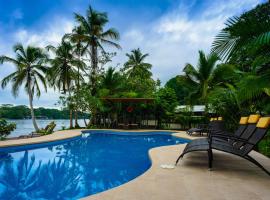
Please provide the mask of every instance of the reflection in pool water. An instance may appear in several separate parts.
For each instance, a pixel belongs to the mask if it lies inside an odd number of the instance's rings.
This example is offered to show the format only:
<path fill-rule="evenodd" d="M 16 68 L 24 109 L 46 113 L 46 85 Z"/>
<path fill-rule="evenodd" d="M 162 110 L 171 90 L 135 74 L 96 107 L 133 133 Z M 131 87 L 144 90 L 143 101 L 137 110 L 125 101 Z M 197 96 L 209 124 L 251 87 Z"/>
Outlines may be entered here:
<path fill-rule="evenodd" d="M 75 140 L 59 144 L 55 144 L 42 148 L 23 150 L 22 149 L 18 152 L 10 153 L 2 152 L 0 155 L 0 199 L 75 199 L 97 193 L 118 186 L 131 180 L 138 176 L 147 170 L 152 165 L 148 156 L 148 150 L 154 147 L 177 144 L 178 143 L 186 143 L 187 140 L 176 138 L 167 133 L 145 133 L 141 134 L 133 133 L 126 133 L 122 134 L 114 132 L 94 131 L 96 132 L 87 133 Z"/>

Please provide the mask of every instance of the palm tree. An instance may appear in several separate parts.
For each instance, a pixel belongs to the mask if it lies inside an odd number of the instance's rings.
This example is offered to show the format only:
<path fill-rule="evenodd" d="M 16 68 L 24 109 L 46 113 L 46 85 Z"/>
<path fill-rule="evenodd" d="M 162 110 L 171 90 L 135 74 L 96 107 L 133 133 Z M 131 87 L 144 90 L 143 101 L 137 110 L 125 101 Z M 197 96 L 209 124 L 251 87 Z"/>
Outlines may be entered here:
<path fill-rule="evenodd" d="M 71 98 L 71 91 L 73 86 L 76 79 L 83 79 L 82 75 L 77 73 L 76 69 L 78 68 L 83 69 L 84 67 L 84 63 L 78 59 L 73 56 L 73 47 L 71 43 L 63 40 L 62 41 L 57 47 L 55 47 L 51 45 L 46 47 L 48 51 L 52 51 L 55 55 L 56 56 L 52 59 L 48 59 L 52 67 L 50 68 L 48 76 L 51 85 L 57 88 L 65 94 L 68 93 L 69 97 L 70 100 Z M 73 105 L 69 102 L 70 112 L 70 128 L 73 128 L 72 115 L 72 109 Z"/>
<path fill-rule="evenodd" d="M 104 30 L 105 25 L 108 23 L 108 18 L 107 13 L 102 12 L 94 11 L 90 5 L 85 17 L 79 14 L 75 13 L 75 18 L 79 25 L 83 29 L 83 34 L 79 33 L 77 34 L 73 34 L 73 38 L 81 39 L 82 41 L 86 43 L 90 53 L 91 61 L 91 65 L 90 82 L 92 86 L 92 92 L 91 90 L 92 95 L 96 95 L 96 83 L 98 67 L 98 48 L 105 52 L 103 47 L 103 43 L 119 49 L 121 48 L 120 45 L 113 41 L 118 41 L 120 37 L 118 32 L 115 28 L 111 28 Z"/>
<path fill-rule="evenodd" d="M 212 45 L 212 52 L 214 52 L 221 58 L 225 60 L 230 60 L 234 54 L 239 53 L 244 50 L 257 48 L 270 43 L 270 26 L 269 22 L 270 18 L 268 12 L 270 8 L 270 4 L 269 3 L 262 4 L 258 6 L 250 11 L 243 14 L 239 17 L 233 17 L 228 19 L 226 23 L 226 27 L 217 35 Z"/>
<path fill-rule="evenodd" d="M 82 62 L 82 58 L 87 52 L 87 45 L 83 42 L 82 38 L 76 36 L 81 35 L 83 35 L 83 30 L 81 26 L 76 26 L 72 31 L 72 33 L 64 35 L 64 40 L 65 38 L 69 39 L 73 46 L 73 52 L 74 56 L 76 56 L 78 60 Z M 79 90 L 80 86 L 81 74 L 81 68 L 79 65 L 77 68 L 76 88 L 76 101 L 77 103 L 80 101 L 78 97 Z M 75 127 L 78 128 L 79 128 L 78 119 L 78 106 L 75 106 Z M 84 69 L 83 70 L 84 72 Z"/>
<path fill-rule="evenodd" d="M 269 2 L 257 6 L 257 7 L 243 14 L 239 17 L 233 17 L 228 20 L 225 27 L 216 37 L 212 45 L 212 51 L 218 54 L 222 58 L 236 65 L 241 71 L 241 79 L 237 84 L 240 98 L 243 100 L 248 100 L 263 95 L 270 96 L 270 72 L 269 67 L 270 61 L 269 56 L 270 54 L 268 50 L 270 45 L 270 25 L 269 23 L 270 17 L 268 13 L 270 6 Z"/>
<path fill-rule="evenodd" d="M 202 102 L 203 103 L 207 106 L 207 98 L 209 91 L 210 90 L 216 86 L 226 83 L 225 82 L 224 80 L 227 80 L 232 77 L 233 71 L 233 70 L 232 66 L 228 65 L 217 65 L 217 60 L 218 62 L 219 58 L 216 54 L 210 54 L 206 56 L 203 51 L 199 51 L 199 59 L 198 63 L 197 68 L 196 68 L 190 64 L 186 64 L 185 68 L 183 70 L 187 79 L 186 81 L 187 85 L 192 86 L 191 88 L 195 88 L 190 94 L 190 98 L 193 99 L 199 98 Z"/>
<path fill-rule="evenodd" d="M 151 77 L 152 75 L 151 71 L 150 71 L 152 66 L 151 64 L 144 62 L 145 58 L 149 56 L 149 54 L 142 54 L 141 50 L 139 48 L 137 49 L 132 50 L 130 54 L 126 54 L 127 58 L 128 56 L 128 60 L 124 65 L 124 69 L 123 69 L 127 74 L 129 78 L 133 78 L 137 76 L 138 76 L 142 79 L 146 77 Z"/>
<path fill-rule="evenodd" d="M 108 95 L 113 95 L 115 94 L 121 89 L 122 85 L 122 80 L 121 76 L 119 72 L 115 71 L 115 68 L 111 67 L 109 67 L 105 73 L 102 78 L 101 84 L 101 88 L 107 89 L 108 91 Z"/>
<path fill-rule="evenodd" d="M 24 86 L 26 92 L 27 92 L 29 99 L 29 103 L 33 124 L 36 132 L 40 131 L 39 130 L 36 120 L 33 107 L 33 98 L 35 94 L 39 97 L 41 93 L 39 84 L 41 83 L 44 87 L 47 92 L 47 88 L 45 76 L 48 68 L 44 65 L 47 59 L 47 54 L 42 51 L 42 49 L 36 47 L 30 46 L 25 47 L 21 44 L 16 44 L 13 48 L 16 54 L 16 58 L 12 58 L 7 56 L 0 56 L 0 63 L 9 62 L 16 66 L 16 71 L 12 73 L 3 79 L 1 85 L 4 89 L 9 82 L 13 83 L 12 84 L 12 92 L 15 98 L 18 94 L 20 86 Z"/>

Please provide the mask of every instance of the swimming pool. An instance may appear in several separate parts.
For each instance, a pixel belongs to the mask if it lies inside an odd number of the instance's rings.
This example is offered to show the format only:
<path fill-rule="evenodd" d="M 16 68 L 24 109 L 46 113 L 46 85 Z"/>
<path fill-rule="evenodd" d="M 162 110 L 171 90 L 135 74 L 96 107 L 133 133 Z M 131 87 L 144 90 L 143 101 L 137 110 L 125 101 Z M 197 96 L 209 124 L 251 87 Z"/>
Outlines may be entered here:
<path fill-rule="evenodd" d="M 143 133 L 127 132 L 97 131 L 84 132 L 82 136 L 67 140 L 49 143 L 30 145 L 19 147 L 6 148 L 0 149 L 0 199 L 76 199 L 101 192 L 125 183 L 135 178 L 143 173 L 150 168 L 151 164 L 148 154 L 149 149 L 160 146 L 179 144 L 188 142 L 188 140 L 174 137 L 167 132 L 141 132 Z"/>

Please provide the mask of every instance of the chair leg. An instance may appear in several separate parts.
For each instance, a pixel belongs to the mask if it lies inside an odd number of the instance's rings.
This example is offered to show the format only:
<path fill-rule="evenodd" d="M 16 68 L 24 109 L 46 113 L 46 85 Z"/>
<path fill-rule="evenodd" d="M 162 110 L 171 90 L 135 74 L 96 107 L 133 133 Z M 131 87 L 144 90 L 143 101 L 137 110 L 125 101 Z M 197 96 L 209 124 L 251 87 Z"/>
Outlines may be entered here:
<path fill-rule="evenodd" d="M 179 161 L 183 156 L 185 154 L 181 154 L 177 159 L 175 163 L 175 167 L 177 165 Z"/>
<path fill-rule="evenodd" d="M 270 172 L 263 167 L 260 163 L 250 156 L 248 154 L 245 158 L 251 162 L 259 167 L 270 176 Z"/>
<path fill-rule="evenodd" d="M 212 169 L 212 165 L 213 157 L 212 149 L 209 149 L 208 152 L 208 164 L 210 171 Z"/>

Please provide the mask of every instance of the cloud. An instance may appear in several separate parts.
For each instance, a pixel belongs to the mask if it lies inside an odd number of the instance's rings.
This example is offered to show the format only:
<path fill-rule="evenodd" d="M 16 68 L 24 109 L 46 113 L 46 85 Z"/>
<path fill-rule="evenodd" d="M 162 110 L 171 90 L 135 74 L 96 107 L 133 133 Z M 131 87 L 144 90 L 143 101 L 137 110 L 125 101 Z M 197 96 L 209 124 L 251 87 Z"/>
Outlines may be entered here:
<path fill-rule="evenodd" d="M 38 31 L 34 30 L 30 30 L 22 28 L 18 30 L 14 33 L 14 41 L 20 42 L 26 45 L 35 45 L 40 47 L 44 47 L 50 44 L 55 45 L 61 41 L 62 37 L 65 33 L 70 33 L 72 30 L 75 24 L 72 20 L 68 20 L 64 18 L 59 18 L 54 19 L 52 24 L 48 24 L 48 26 L 43 28 L 45 28 L 45 30 Z"/>
<path fill-rule="evenodd" d="M 21 43 L 25 46 L 30 45 L 34 45 L 40 47 L 44 47 L 50 44 L 55 45 L 61 41 L 63 35 L 72 31 L 72 29 L 74 26 L 74 22 L 65 18 L 57 17 L 48 24 L 48 26 L 44 26 L 44 30 L 40 30 L 20 28 L 14 32 L 11 36 L 11 40 L 7 42 L 2 41 L 5 45 L 0 48 L 0 54 L 2 54 L 10 56 L 14 56 L 14 53 L 12 51 L 12 46 L 16 43 Z M 19 97 L 16 98 L 12 97 L 11 88 L 10 84 L 4 90 L 0 89 L 1 98 L 0 100 L 0 104 L 4 103 L 21 104 L 28 104 L 28 97 L 22 86 L 19 93 Z M 42 88 L 42 94 L 40 98 L 34 98 L 34 106 L 40 106 L 53 107 L 57 101 L 60 94 L 52 89 L 48 89 L 47 94 Z M 0 78 L 1 79 L 11 73 L 15 70 L 14 66 L 10 64 L 5 64 L 2 66 L 0 66 L 1 69 Z"/>
<path fill-rule="evenodd" d="M 149 53 L 148 62 L 153 63 L 153 73 L 156 78 L 160 78 L 164 84 L 168 79 L 178 74 L 180 74 L 186 62 L 196 65 L 198 56 L 198 50 L 203 50 L 208 53 L 211 47 L 211 44 L 215 36 L 224 26 L 224 22 L 231 16 L 237 15 L 246 9 L 250 9 L 259 3 L 259 0 L 235 1 L 236 0 L 213 1 L 200 13 L 199 17 L 192 17 L 192 12 L 195 12 L 192 7 L 193 4 L 188 4 L 180 3 L 176 9 L 170 11 L 154 21 L 150 24 L 144 24 L 133 27 L 123 33 L 121 44 L 124 51 L 140 47 L 144 53 Z M 125 59 L 124 52 L 121 52 L 117 61 L 122 63 Z"/>

